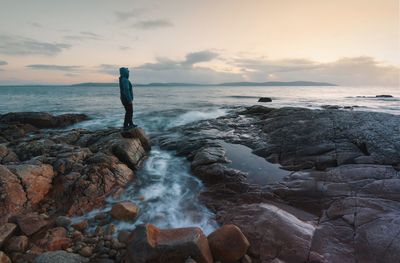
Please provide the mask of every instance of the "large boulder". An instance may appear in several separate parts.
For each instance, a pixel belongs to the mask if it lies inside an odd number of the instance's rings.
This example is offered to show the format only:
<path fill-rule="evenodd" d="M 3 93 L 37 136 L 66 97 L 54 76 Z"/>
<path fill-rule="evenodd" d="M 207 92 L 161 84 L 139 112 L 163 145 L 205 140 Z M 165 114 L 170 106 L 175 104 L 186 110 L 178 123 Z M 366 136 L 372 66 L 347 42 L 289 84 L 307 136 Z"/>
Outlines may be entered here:
<path fill-rule="evenodd" d="M 124 201 L 116 204 L 112 206 L 112 208 L 110 212 L 110 214 L 114 219 L 132 221 L 135 219 L 139 211 L 139 207 L 135 204 L 132 202 L 128 201 Z"/>
<path fill-rule="evenodd" d="M 224 225 L 210 234 L 207 238 L 208 238 L 209 245 L 214 259 L 215 260 L 223 262 L 236 262 L 242 258 L 246 253 L 250 245 L 250 243 L 237 226 L 230 224 Z"/>
<path fill-rule="evenodd" d="M 12 123 L 29 124 L 37 128 L 55 128 L 64 127 L 87 119 L 89 117 L 84 114 L 65 114 L 57 116 L 54 116 L 48 113 L 42 112 L 11 112 L 13 113 L 8 113 L 0 116 L 0 122 L 7 123 Z"/>
<path fill-rule="evenodd" d="M 38 165 L 22 164 L 20 165 L 13 165 L 7 166 L 11 171 L 18 176 L 22 183 L 26 192 L 27 197 L 31 204 L 36 204 L 40 202 L 45 196 L 49 191 L 52 185 L 52 180 L 55 174 L 51 165 L 44 164 Z"/>
<path fill-rule="evenodd" d="M 123 138 L 116 141 L 115 142 L 112 146 L 112 151 L 115 156 L 122 162 L 126 164 L 130 168 L 135 171 L 139 166 L 141 162 L 144 158 L 146 156 L 146 152 L 141 143 L 139 139 L 131 139 Z"/>
<path fill-rule="evenodd" d="M 27 200 L 25 192 L 22 186 L 19 178 L 9 170 L 6 166 L 0 165 L 0 197 L 1 195 L 0 202 L 0 218 L 9 214 L 14 214 L 20 211 L 23 207 Z"/>
<path fill-rule="evenodd" d="M 153 225 L 148 224 L 146 225 L 139 225 L 131 234 L 127 247 L 126 262 L 128 263 L 153 262 L 183 262 L 190 257 L 199 263 L 212 263 L 213 261 L 206 236 L 203 233 L 200 228 L 159 229 Z"/>

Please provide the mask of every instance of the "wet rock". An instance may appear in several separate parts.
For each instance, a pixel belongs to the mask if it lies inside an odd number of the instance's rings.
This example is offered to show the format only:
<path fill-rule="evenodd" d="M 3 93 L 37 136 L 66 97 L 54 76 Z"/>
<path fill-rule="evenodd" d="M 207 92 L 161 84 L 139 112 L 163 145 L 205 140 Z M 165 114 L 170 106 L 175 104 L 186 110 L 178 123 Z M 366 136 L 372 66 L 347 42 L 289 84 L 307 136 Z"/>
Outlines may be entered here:
<path fill-rule="evenodd" d="M 2 251 L 0 251 L 0 263 L 12 263 L 12 262 L 8 256 Z"/>
<path fill-rule="evenodd" d="M 18 177 L 9 170 L 6 166 L 0 165 L 0 197 L 1 195 L 0 202 L 0 218 L 8 214 L 14 214 L 20 211 L 23 207 L 27 200 L 25 192 L 22 186 Z"/>
<path fill-rule="evenodd" d="M 272 102 L 272 99 L 268 97 L 262 97 L 257 101 L 260 102 Z"/>
<path fill-rule="evenodd" d="M 11 223 L 7 223 L 0 225 L 0 249 L 14 233 L 16 231 L 17 227 L 15 224 Z"/>
<path fill-rule="evenodd" d="M 124 201 L 116 204 L 112 206 L 112 208 L 110 212 L 111 215 L 114 219 L 131 221 L 135 219 L 139 211 L 139 207 L 135 204 L 132 202 L 128 201 Z"/>
<path fill-rule="evenodd" d="M 26 251 L 28 247 L 29 241 L 27 236 L 14 236 L 10 238 L 10 239 L 7 243 L 6 247 L 6 251 L 11 252 L 24 252 Z"/>
<path fill-rule="evenodd" d="M 235 262 L 241 259 L 246 253 L 250 245 L 249 242 L 238 227 L 234 225 L 224 225 L 213 232 L 207 237 L 212 255 L 213 255 L 214 260 L 218 260 L 222 262 Z"/>
<path fill-rule="evenodd" d="M 149 138 L 147 136 L 142 128 L 135 128 L 133 129 L 123 130 L 121 133 L 124 138 L 138 138 L 146 152 L 151 150 L 151 146 Z"/>
<path fill-rule="evenodd" d="M 19 165 L 11 165 L 7 166 L 14 174 L 18 176 L 21 181 L 26 193 L 28 199 L 32 204 L 36 204 L 40 202 L 45 196 L 49 191 L 52 185 L 51 183 L 54 176 L 55 175 L 52 166 L 46 164 L 36 165 L 23 164 Z"/>
<path fill-rule="evenodd" d="M 19 215 L 15 217 L 16 222 L 22 233 L 23 233 L 28 236 L 30 236 L 49 224 L 49 220 L 44 215 L 40 215 L 37 213 L 29 213 L 27 214 Z"/>
<path fill-rule="evenodd" d="M 71 239 L 66 236 L 66 229 L 62 227 L 57 227 L 47 231 L 45 237 L 37 241 L 37 244 L 41 247 L 47 251 L 54 251 L 67 248 L 70 247 L 71 243 Z"/>
<path fill-rule="evenodd" d="M 122 162 L 126 164 L 130 169 L 136 170 L 143 159 L 146 155 L 144 148 L 143 148 L 139 139 L 120 139 L 113 144 L 112 149 L 113 154 Z"/>
<path fill-rule="evenodd" d="M 158 229 L 153 225 L 147 224 L 149 225 L 139 225 L 132 233 L 129 240 L 126 258 L 126 262 L 157 262 L 161 261 L 168 262 L 184 262 L 189 257 L 193 258 L 196 262 L 202 263 L 206 262 L 209 263 L 213 262 L 207 239 L 199 228 Z"/>
<path fill-rule="evenodd" d="M 88 260 L 81 256 L 73 253 L 69 253 L 63 250 L 59 251 L 47 252 L 40 255 L 34 260 L 34 263 L 55 263 L 53 262 L 62 263 L 81 263 L 88 262 Z"/>
<path fill-rule="evenodd" d="M 12 123 L 29 124 L 37 128 L 58 128 L 67 126 L 87 119 L 87 115 L 83 114 L 65 114 L 57 116 L 54 116 L 48 113 L 40 112 L 17 112 L 13 113 L 8 113 L 0 116 L 0 122 L 5 123 Z"/>

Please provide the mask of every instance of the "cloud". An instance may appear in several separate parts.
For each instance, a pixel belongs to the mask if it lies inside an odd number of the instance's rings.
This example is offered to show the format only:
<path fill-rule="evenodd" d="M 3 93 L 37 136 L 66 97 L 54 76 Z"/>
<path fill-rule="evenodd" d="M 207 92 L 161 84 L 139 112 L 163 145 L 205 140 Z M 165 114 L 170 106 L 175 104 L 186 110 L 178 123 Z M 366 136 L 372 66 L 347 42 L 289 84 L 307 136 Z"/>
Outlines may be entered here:
<path fill-rule="evenodd" d="M 148 30 L 156 29 L 161 28 L 172 27 L 173 25 L 173 24 L 170 20 L 164 19 L 154 19 L 152 20 L 141 20 L 133 24 L 132 26 L 139 29 Z"/>
<path fill-rule="evenodd" d="M 183 64 L 188 65 L 192 65 L 197 63 L 210 61 L 218 57 L 219 55 L 218 53 L 207 50 L 204 50 L 204 51 L 188 53 L 186 56 L 186 59 L 183 63 Z"/>
<path fill-rule="evenodd" d="M 28 65 L 25 67 L 32 69 L 39 70 L 58 71 L 69 72 L 76 71 L 81 69 L 81 66 L 62 65 L 41 64 L 40 64 L 30 64 L 32 65 Z"/>
<path fill-rule="evenodd" d="M 31 24 L 31 25 L 37 28 L 42 28 L 44 27 L 40 24 L 36 22 L 29 23 Z"/>
<path fill-rule="evenodd" d="M 126 50 L 130 50 L 131 48 L 132 47 L 124 46 L 120 46 L 119 49 L 125 51 Z"/>
<path fill-rule="evenodd" d="M 98 71 L 109 75 L 118 75 L 119 73 L 119 68 L 123 66 L 125 65 L 123 65 L 121 66 L 113 64 L 102 64 L 97 67 Z M 127 67 L 126 64 L 125 67 Z"/>
<path fill-rule="evenodd" d="M 354 85 L 358 86 L 367 85 L 400 85 L 399 80 L 400 68 L 380 62 L 371 57 L 365 56 L 358 57 L 342 58 L 335 61 L 324 63 L 306 59 L 294 59 L 272 60 L 266 58 L 240 59 L 242 58 L 230 60 L 230 63 L 240 69 L 244 77 L 248 80 L 255 81 L 278 80 L 285 81 L 302 80 L 321 81 L 335 83 L 343 85 Z"/>
<path fill-rule="evenodd" d="M 114 13 L 119 21 L 124 21 L 128 20 L 132 18 L 136 18 L 141 16 L 148 11 L 144 8 L 136 8 L 138 9 L 133 9 L 129 11 L 115 11 Z"/>
<path fill-rule="evenodd" d="M 2 54 L 19 56 L 28 55 L 37 55 L 54 56 L 62 52 L 62 51 L 71 47 L 71 45 L 63 43 L 56 43 L 46 42 L 24 37 L 20 36 L 8 35 L 0 35 L 0 53 Z"/>
<path fill-rule="evenodd" d="M 173 60 L 168 58 L 162 57 L 156 57 L 156 63 L 146 63 L 139 66 L 138 68 L 144 69 L 155 70 L 166 70 L 177 69 L 190 68 L 197 63 L 210 61 L 218 57 L 219 55 L 218 53 L 207 50 L 202 51 L 189 53 L 185 55 L 185 60 Z"/>
<path fill-rule="evenodd" d="M 8 62 L 6 61 L 0 60 L 0 66 L 8 65 Z"/>
<path fill-rule="evenodd" d="M 104 39 L 102 36 L 92 32 L 86 31 L 82 31 L 75 35 L 68 35 L 63 37 L 66 39 L 73 40 L 77 40 L 81 41 L 86 40 L 102 40 Z"/>

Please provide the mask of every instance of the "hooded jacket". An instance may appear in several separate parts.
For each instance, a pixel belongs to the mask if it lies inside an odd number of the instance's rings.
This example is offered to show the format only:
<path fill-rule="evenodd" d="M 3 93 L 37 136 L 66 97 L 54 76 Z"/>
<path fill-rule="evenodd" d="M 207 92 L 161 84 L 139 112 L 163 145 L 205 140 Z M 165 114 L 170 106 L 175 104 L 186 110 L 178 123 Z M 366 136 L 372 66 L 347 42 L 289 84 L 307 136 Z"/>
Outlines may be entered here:
<path fill-rule="evenodd" d="M 127 104 L 131 104 L 133 100 L 133 91 L 131 82 L 129 80 L 129 70 L 126 68 L 122 67 L 119 69 L 120 73 L 119 81 L 120 93 L 120 97 L 122 104 L 126 105 Z"/>

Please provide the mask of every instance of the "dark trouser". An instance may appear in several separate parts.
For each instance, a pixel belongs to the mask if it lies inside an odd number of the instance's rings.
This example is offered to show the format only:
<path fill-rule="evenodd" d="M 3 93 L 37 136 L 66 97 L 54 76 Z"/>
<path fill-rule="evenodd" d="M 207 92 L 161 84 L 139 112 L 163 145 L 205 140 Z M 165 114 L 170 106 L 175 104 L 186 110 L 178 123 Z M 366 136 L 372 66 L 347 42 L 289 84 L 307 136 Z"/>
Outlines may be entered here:
<path fill-rule="evenodd" d="M 126 110 L 125 114 L 124 123 L 124 127 L 132 126 L 133 124 L 132 118 L 133 116 L 133 108 L 132 103 L 128 104 L 124 104 L 125 112 Z"/>

